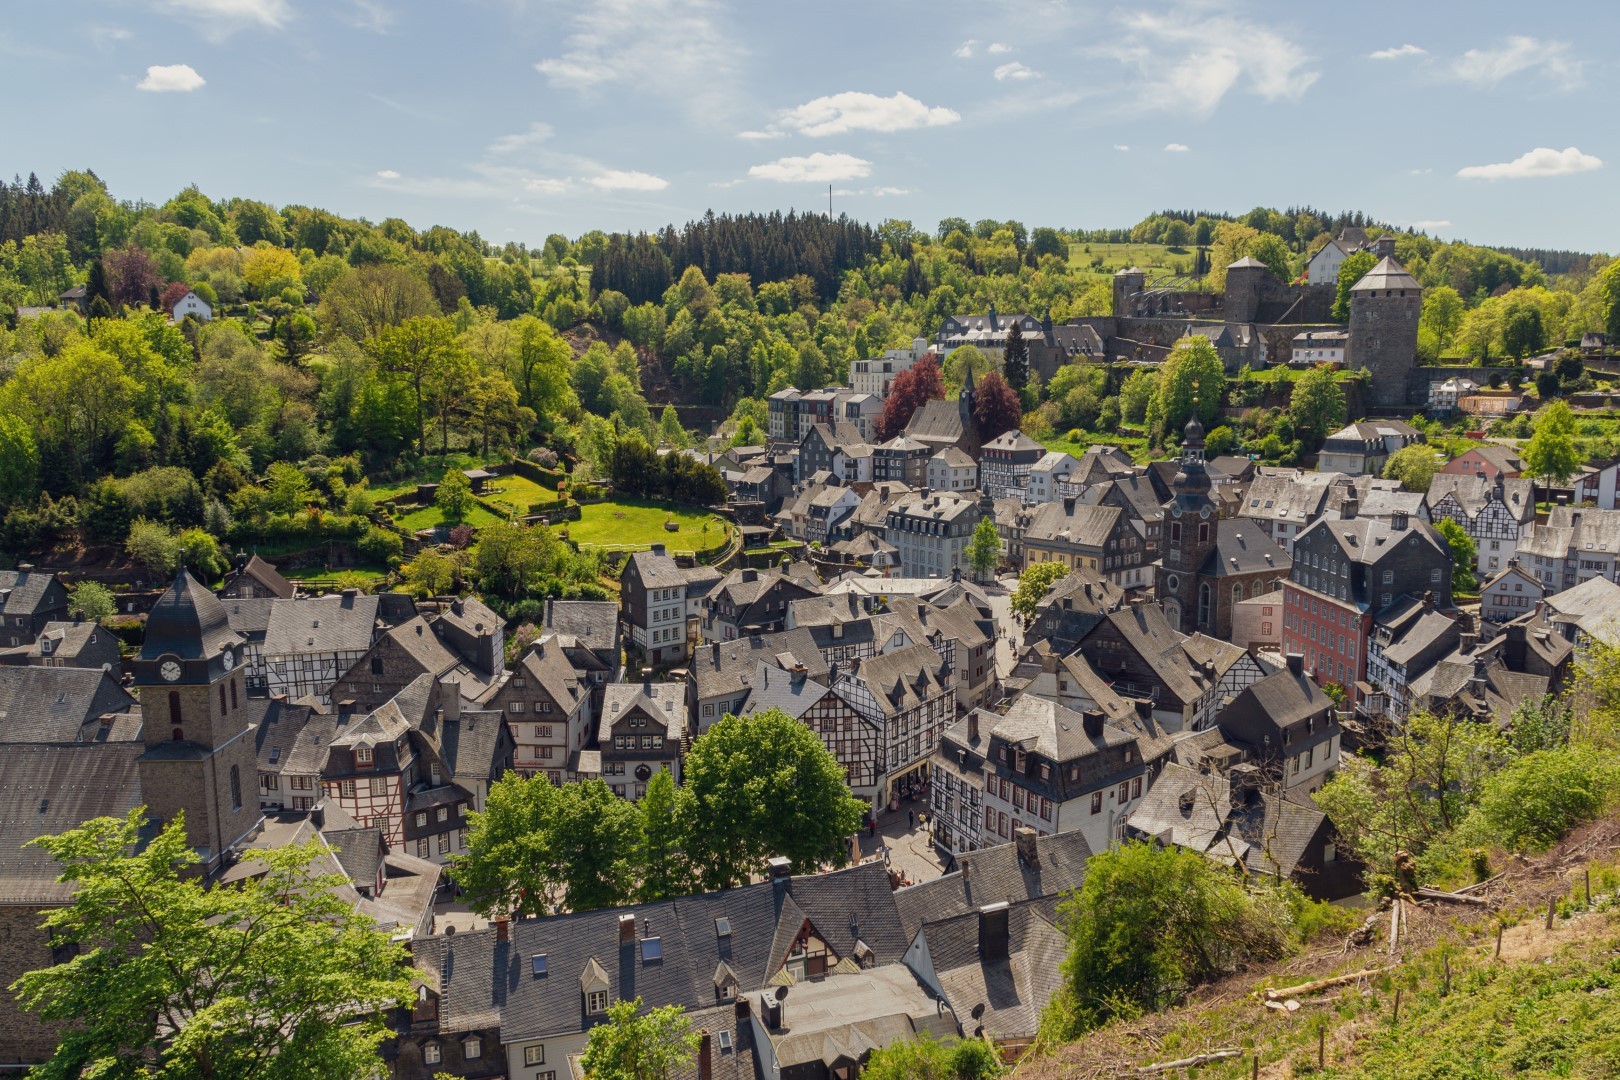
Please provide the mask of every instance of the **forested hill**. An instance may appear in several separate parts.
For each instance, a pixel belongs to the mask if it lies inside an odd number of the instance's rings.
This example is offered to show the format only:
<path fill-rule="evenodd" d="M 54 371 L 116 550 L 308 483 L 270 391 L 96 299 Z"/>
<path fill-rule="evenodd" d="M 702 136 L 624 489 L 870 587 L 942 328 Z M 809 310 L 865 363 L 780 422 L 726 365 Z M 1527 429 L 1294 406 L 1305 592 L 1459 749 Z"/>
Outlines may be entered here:
<path fill-rule="evenodd" d="M 756 283 L 787 280 L 802 275 L 813 281 L 818 298 L 826 302 L 836 294 L 842 273 L 859 268 L 881 251 L 882 241 L 876 229 L 842 216 L 834 220 L 815 213 L 715 215 L 711 210 L 702 220 L 689 222 L 679 230 L 671 223 L 658 233 L 656 241 L 645 233 L 632 236 L 616 233 L 607 237 L 606 247 L 592 262 L 592 288 L 617 290 L 636 303 L 661 300 L 665 291 L 690 267 L 697 267 L 710 282 L 722 274 L 746 274 Z M 910 257 L 909 240 L 898 254 Z"/>

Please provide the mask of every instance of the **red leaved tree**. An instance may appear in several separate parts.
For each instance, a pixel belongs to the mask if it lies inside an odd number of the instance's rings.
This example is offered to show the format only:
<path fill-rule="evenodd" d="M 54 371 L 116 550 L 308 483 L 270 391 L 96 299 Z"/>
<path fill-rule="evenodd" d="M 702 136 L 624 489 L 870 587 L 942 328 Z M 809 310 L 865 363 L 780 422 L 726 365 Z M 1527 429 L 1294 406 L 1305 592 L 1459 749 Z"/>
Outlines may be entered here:
<path fill-rule="evenodd" d="M 1019 427 L 1021 420 L 1021 409 L 1019 397 L 999 372 L 991 371 L 978 382 L 975 388 L 973 408 L 973 417 L 981 442 L 987 443 L 1001 434 Z"/>
<path fill-rule="evenodd" d="M 159 301 L 159 310 L 166 312 L 172 310 L 173 306 L 189 292 L 190 288 L 185 282 L 175 281 L 170 283 L 164 288 Z"/>
<path fill-rule="evenodd" d="M 937 360 L 930 356 L 916 362 L 910 369 L 898 375 L 891 386 L 879 425 L 879 438 L 886 442 L 902 433 L 915 412 L 929 401 L 945 398 L 944 382 Z"/>

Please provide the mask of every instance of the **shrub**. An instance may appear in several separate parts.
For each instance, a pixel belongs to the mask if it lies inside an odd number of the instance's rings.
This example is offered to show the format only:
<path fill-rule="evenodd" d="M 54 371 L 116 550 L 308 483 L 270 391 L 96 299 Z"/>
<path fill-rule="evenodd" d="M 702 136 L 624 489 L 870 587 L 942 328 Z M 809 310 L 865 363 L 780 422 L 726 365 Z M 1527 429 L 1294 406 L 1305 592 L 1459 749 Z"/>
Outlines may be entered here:
<path fill-rule="evenodd" d="M 369 561 L 387 563 L 391 560 L 403 556 L 403 542 L 401 537 L 391 531 L 373 526 L 367 529 L 356 543 L 356 552 Z"/>
<path fill-rule="evenodd" d="M 1509 847 L 1526 846 L 1537 851 L 1553 845 L 1577 825 L 1598 817 L 1609 803 L 1616 788 L 1617 770 L 1613 762 L 1594 755 L 1591 751 L 1565 748 L 1532 752 L 1488 777 L 1469 825 L 1478 839 Z"/>

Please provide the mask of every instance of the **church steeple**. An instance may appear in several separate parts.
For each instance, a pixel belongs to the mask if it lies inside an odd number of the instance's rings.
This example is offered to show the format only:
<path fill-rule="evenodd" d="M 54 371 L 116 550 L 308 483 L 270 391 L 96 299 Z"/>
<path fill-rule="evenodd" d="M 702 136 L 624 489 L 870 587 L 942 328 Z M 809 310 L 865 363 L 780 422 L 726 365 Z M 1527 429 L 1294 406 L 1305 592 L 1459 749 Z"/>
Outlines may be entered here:
<path fill-rule="evenodd" d="M 972 366 L 971 362 L 966 361 L 966 372 L 964 378 L 964 383 L 959 396 L 959 414 L 964 430 L 970 430 L 973 423 L 973 408 L 975 397 Z"/>

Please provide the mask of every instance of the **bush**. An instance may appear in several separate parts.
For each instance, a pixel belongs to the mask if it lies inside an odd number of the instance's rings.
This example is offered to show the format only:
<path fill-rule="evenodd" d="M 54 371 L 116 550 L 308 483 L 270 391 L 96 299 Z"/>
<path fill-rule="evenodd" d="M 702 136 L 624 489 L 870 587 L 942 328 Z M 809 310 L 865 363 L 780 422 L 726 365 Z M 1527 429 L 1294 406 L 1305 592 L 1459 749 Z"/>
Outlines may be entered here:
<path fill-rule="evenodd" d="M 367 529 L 355 545 L 357 553 L 364 559 L 385 564 L 403 555 L 403 542 L 401 537 L 391 531 L 373 526 Z"/>
<path fill-rule="evenodd" d="M 1586 750 L 1562 749 L 1532 752 L 1488 777 L 1468 829 L 1482 842 L 1492 842 L 1511 848 L 1523 845 L 1537 851 L 1553 845 L 1577 825 L 1598 817 L 1610 802 L 1616 788 L 1617 772 L 1615 764 Z"/>

